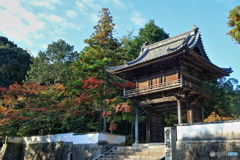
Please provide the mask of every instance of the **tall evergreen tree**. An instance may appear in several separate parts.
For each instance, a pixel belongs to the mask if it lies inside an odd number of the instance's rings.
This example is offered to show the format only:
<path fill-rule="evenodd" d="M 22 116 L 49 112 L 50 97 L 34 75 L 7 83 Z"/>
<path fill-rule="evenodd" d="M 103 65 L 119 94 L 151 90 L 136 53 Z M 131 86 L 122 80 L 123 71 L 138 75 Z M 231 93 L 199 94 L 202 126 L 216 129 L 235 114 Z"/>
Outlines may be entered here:
<path fill-rule="evenodd" d="M 6 87 L 12 84 L 16 81 L 19 83 L 21 83 L 25 78 L 25 76 L 28 70 L 29 70 L 29 66 L 31 62 L 30 60 L 31 56 L 27 53 L 27 51 L 20 48 L 15 44 L 7 39 L 6 37 L 1 37 L 0 35 L 0 86 L 5 87 Z"/>
<path fill-rule="evenodd" d="M 78 52 L 74 51 L 74 46 L 72 46 L 64 41 L 64 40 L 61 39 L 56 42 L 49 44 L 47 49 L 45 52 L 41 51 L 39 52 L 38 57 L 33 57 L 32 60 L 31 68 L 28 73 L 27 79 L 25 80 L 29 82 L 51 84 L 61 83 L 65 83 L 68 81 L 71 74 L 70 65 L 77 57 L 77 53 Z"/>
<path fill-rule="evenodd" d="M 100 13 L 99 18 L 100 18 L 97 25 L 92 28 L 96 29 L 89 39 L 87 39 L 84 41 L 88 46 L 80 53 L 80 57 L 76 63 L 75 64 L 75 65 L 79 71 L 79 72 L 80 73 L 76 72 L 77 75 L 75 75 L 84 79 L 91 77 L 95 77 L 100 79 L 104 79 L 106 78 L 106 74 L 105 69 L 106 65 L 116 65 L 120 63 L 123 58 L 123 54 L 120 51 L 120 45 L 119 41 L 115 38 L 113 37 L 114 29 L 115 24 L 113 22 L 112 17 L 108 9 L 104 7 Z"/>
<path fill-rule="evenodd" d="M 122 94 L 115 89 L 114 89 L 113 85 L 120 80 L 115 77 L 111 76 L 106 70 L 106 66 L 113 66 L 117 65 L 122 64 L 126 55 L 121 51 L 119 40 L 113 37 L 115 23 L 114 25 L 111 14 L 107 8 L 103 8 L 100 13 L 99 18 L 100 18 L 97 25 L 92 28 L 94 28 L 94 32 L 89 39 L 87 39 L 84 41 L 88 46 L 81 51 L 78 59 L 72 66 L 73 73 L 72 79 L 68 84 L 68 86 L 70 97 L 76 97 L 81 95 L 86 92 L 94 95 L 94 98 L 91 102 L 91 106 L 85 106 L 89 109 L 96 112 L 101 120 L 101 115 L 108 109 L 105 99 L 112 99 Z M 102 80 L 106 83 L 102 87 L 102 89 L 97 90 L 93 88 L 82 88 L 82 90 L 78 90 L 83 82 L 87 80 L 94 81 L 94 78 Z M 100 127 L 100 130 L 106 131 L 106 117 L 104 117 L 103 127 Z M 118 98 L 117 102 L 122 102 L 122 100 Z"/>
<path fill-rule="evenodd" d="M 125 54 L 129 55 L 127 61 L 137 58 L 141 50 L 141 48 L 144 44 L 147 45 L 169 38 L 169 34 L 166 33 L 163 28 L 161 28 L 155 24 L 154 20 L 150 20 L 149 22 L 145 24 L 144 28 L 140 28 L 140 29 L 137 36 L 133 36 L 133 31 L 131 31 L 125 36 L 121 39 L 122 43 L 122 46 L 125 51 Z"/>
<path fill-rule="evenodd" d="M 215 96 L 215 99 L 211 101 L 207 101 L 207 106 L 205 109 L 206 116 L 210 115 L 213 112 L 215 112 L 221 116 L 225 117 L 226 116 L 234 118 L 238 117 L 240 114 L 240 99 L 239 92 L 240 86 L 236 84 L 238 84 L 238 83 L 237 79 L 231 78 L 228 79 L 225 77 L 219 79 L 206 82 L 203 83 L 203 87 L 213 92 Z"/>

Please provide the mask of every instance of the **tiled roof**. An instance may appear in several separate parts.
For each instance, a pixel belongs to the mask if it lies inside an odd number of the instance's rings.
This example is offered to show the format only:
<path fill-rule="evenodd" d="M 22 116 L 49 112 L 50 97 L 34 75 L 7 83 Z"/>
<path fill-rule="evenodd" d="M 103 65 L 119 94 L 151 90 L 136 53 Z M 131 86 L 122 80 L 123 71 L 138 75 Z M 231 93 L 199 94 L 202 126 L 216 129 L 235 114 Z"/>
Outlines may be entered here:
<path fill-rule="evenodd" d="M 142 51 L 137 59 L 134 60 L 126 63 L 124 65 L 112 67 L 108 67 L 107 70 L 110 71 L 116 71 L 120 69 L 126 68 L 152 60 L 172 54 L 186 46 L 190 49 L 192 49 L 196 46 L 198 46 L 201 51 L 202 56 L 201 57 L 210 62 L 210 61 L 204 50 L 200 34 L 197 27 L 194 27 L 191 31 L 178 35 L 174 37 L 170 38 L 154 43 L 150 45 L 144 46 L 142 47 Z"/>
<path fill-rule="evenodd" d="M 204 125 L 208 124 L 221 123 L 229 123 L 236 122 L 240 122 L 240 119 L 237 119 L 233 120 L 224 120 L 220 121 L 206 122 L 200 122 L 192 123 L 188 123 L 174 124 L 174 126 L 183 126 L 198 125 L 202 125 L 206 124 Z"/>

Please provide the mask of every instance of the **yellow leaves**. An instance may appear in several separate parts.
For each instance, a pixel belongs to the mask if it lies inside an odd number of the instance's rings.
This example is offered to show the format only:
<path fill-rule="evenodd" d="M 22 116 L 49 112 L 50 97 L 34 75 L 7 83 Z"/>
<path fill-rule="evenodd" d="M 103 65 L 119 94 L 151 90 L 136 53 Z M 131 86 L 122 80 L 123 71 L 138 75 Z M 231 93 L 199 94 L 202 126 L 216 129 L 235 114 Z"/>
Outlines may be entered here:
<path fill-rule="evenodd" d="M 62 91 L 66 89 L 66 87 L 62 84 L 58 83 L 54 85 L 54 88 Z"/>
<path fill-rule="evenodd" d="M 219 115 L 214 112 L 212 112 L 210 116 L 209 116 L 203 121 L 206 122 L 210 122 L 219 121 L 228 120 L 232 120 L 233 118 L 228 116 L 224 117 L 219 116 Z"/>
<path fill-rule="evenodd" d="M 17 98 L 18 101 L 22 101 L 26 99 L 26 97 L 19 95 Z"/>
<path fill-rule="evenodd" d="M 227 23 L 229 27 L 234 27 L 226 34 L 229 34 L 236 42 L 240 43 L 240 6 L 237 6 L 229 12 L 229 18 L 228 16 L 229 20 L 228 23 Z"/>

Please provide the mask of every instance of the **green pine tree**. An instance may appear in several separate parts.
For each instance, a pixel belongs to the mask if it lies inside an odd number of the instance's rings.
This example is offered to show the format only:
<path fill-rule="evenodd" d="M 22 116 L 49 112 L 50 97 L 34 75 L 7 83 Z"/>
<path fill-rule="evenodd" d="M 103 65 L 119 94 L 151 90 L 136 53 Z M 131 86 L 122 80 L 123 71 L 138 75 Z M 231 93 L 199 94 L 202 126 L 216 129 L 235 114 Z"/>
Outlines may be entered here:
<path fill-rule="evenodd" d="M 27 53 L 27 51 L 22 49 L 12 42 L 7 39 L 6 37 L 1 37 L 0 35 L 0 86 L 5 87 L 7 87 L 15 82 L 21 83 L 25 78 L 25 76 L 27 72 L 30 68 L 29 66 L 31 63 L 30 58 L 31 60 L 31 56 Z"/>
<path fill-rule="evenodd" d="M 41 83 L 47 84 L 49 85 L 58 83 L 62 83 L 66 84 L 69 79 L 71 75 L 70 65 L 77 57 L 77 53 L 78 52 L 74 51 L 74 46 L 72 46 L 64 41 L 64 40 L 61 39 L 56 42 L 49 44 L 47 49 L 45 52 L 41 51 L 39 52 L 37 57 L 32 57 L 32 61 L 31 68 L 28 72 L 28 74 L 26 78 L 26 82 Z"/>

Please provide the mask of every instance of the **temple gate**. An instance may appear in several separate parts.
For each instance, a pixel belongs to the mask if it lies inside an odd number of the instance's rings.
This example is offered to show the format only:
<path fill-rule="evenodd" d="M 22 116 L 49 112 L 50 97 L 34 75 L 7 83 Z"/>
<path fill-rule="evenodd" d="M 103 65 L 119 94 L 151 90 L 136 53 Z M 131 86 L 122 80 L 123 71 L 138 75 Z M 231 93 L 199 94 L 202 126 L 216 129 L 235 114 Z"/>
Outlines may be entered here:
<path fill-rule="evenodd" d="M 136 88 L 131 90 L 124 90 L 123 97 L 124 98 L 132 99 L 138 102 L 136 106 L 135 137 L 135 143 L 138 143 L 138 108 L 142 107 L 147 111 L 146 130 L 146 142 L 164 142 L 164 129 L 165 125 L 164 118 L 164 112 L 173 110 L 178 112 L 178 123 L 182 124 L 182 110 L 183 108 L 187 109 L 187 119 L 188 123 L 200 122 L 204 120 L 204 107 L 206 107 L 203 102 L 214 98 L 214 95 L 201 87 L 203 82 L 227 76 L 232 72 L 231 68 L 221 68 L 211 63 L 204 49 L 200 33 L 198 28 L 194 27 L 191 31 L 146 46 L 142 46 L 142 50 L 138 58 L 132 61 L 126 63 L 120 66 L 108 67 L 107 71 L 112 74 L 123 79 L 136 83 Z"/>

